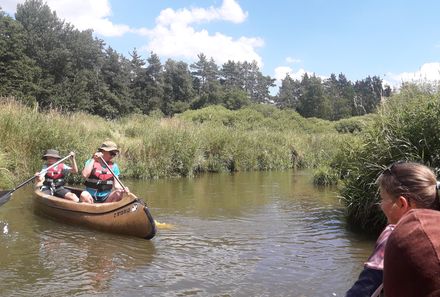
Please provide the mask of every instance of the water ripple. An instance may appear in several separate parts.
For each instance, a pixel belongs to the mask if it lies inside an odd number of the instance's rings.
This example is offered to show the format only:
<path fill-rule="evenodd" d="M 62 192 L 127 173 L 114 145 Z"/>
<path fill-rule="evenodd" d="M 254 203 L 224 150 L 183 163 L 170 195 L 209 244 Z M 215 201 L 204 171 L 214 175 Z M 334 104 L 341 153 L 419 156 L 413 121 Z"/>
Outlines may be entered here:
<path fill-rule="evenodd" d="M 149 184 L 146 193 L 161 193 L 156 200 L 150 196 L 148 202 L 156 207 L 151 210 L 155 218 L 174 227 L 160 230 L 152 241 L 97 232 L 75 226 L 66 225 L 33 215 L 30 207 L 21 207 L 17 201 L 11 201 L 9 212 L 0 221 L 1 234 L 0 253 L 6 257 L 0 257 L 0 290 L 4 296 L 239 296 L 290 296 L 303 297 L 326 296 L 342 296 L 358 274 L 374 242 L 355 235 L 345 229 L 344 214 L 335 195 L 320 192 L 310 186 L 305 176 L 298 175 L 293 178 L 285 174 L 267 173 L 230 176 L 212 176 L 191 181 L 174 181 Z M 142 192 L 142 185 L 129 185 L 130 189 Z"/>

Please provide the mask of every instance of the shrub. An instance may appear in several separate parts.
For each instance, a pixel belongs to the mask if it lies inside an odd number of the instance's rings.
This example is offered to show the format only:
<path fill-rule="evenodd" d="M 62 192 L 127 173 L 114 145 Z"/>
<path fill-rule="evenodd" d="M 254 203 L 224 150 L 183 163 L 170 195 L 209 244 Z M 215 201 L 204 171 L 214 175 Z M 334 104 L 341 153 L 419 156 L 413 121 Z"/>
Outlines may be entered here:
<path fill-rule="evenodd" d="M 339 174 L 333 169 L 327 166 L 319 166 L 314 172 L 313 178 L 313 182 L 315 185 L 322 186 L 328 186 L 337 185 L 339 180 Z"/>
<path fill-rule="evenodd" d="M 374 114 L 369 114 L 367 115 L 354 117 L 340 120 L 335 123 L 335 128 L 338 133 L 358 133 L 362 131 L 367 125 L 371 123 L 376 115 Z"/>

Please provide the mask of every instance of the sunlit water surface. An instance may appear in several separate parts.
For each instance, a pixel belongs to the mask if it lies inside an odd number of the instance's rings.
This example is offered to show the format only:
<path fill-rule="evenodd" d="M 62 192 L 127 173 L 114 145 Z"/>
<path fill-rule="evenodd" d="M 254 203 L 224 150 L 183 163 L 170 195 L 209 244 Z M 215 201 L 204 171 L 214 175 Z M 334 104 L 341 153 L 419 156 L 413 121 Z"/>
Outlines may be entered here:
<path fill-rule="evenodd" d="M 313 188 L 310 174 L 301 172 L 263 172 L 203 175 L 199 178 L 151 181 L 124 181 L 131 191 L 146 201 L 160 228 L 155 238 L 151 241 L 98 232 L 52 221 L 34 214 L 31 188 L 17 190 L 11 201 L 0 207 L 0 296 L 299 296 L 342 296 L 356 279 L 375 242 L 349 231 L 345 227 L 342 207 L 334 190 Z"/>

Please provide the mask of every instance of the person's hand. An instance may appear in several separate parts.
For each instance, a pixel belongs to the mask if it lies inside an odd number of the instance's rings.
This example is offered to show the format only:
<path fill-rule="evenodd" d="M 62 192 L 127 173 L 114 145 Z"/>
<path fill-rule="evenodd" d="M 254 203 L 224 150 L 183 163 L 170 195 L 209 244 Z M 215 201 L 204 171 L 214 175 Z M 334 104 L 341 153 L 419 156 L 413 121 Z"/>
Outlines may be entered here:
<path fill-rule="evenodd" d="M 35 178 L 37 183 L 40 183 L 44 181 L 44 176 L 42 176 L 41 177 L 40 172 L 36 172 L 38 173 L 35 173 L 35 177 L 37 178 Z"/>
<path fill-rule="evenodd" d="M 120 192 L 121 193 L 125 192 L 126 193 L 130 193 L 130 191 L 128 187 L 124 187 L 126 188 L 119 188 L 115 189 L 116 192 Z"/>
<path fill-rule="evenodd" d="M 97 152 L 93 155 L 93 159 L 96 161 L 97 161 L 101 160 L 99 159 L 103 157 L 103 153 L 101 152 Z"/>
<path fill-rule="evenodd" d="M 73 160 L 75 157 L 75 152 L 71 151 L 69 154 Z"/>

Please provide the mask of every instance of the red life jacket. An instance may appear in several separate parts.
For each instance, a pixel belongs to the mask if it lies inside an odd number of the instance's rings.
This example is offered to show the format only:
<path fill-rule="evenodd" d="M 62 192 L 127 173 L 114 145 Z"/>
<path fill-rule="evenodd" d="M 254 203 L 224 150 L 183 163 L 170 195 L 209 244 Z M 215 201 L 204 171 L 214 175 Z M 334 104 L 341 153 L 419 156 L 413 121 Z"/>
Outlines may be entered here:
<path fill-rule="evenodd" d="M 65 184 L 63 172 L 65 168 L 63 163 L 62 163 L 48 169 L 45 175 L 45 179 L 43 183 L 43 185 L 53 187 L 59 187 L 64 185 Z"/>
<path fill-rule="evenodd" d="M 96 189 L 99 191 L 107 191 L 112 189 L 113 185 L 113 180 L 114 178 L 111 172 L 100 163 L 95 161 L 93 165 L 93 168 L 91 172 L 89 177 L 86 179 L 85 183 L 86 187 Z M 111 170 L 112 168 L 113 170 L 113 163 L 109 162 L 108 164 Z"/>

